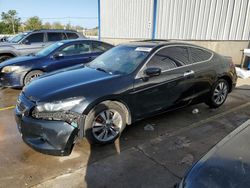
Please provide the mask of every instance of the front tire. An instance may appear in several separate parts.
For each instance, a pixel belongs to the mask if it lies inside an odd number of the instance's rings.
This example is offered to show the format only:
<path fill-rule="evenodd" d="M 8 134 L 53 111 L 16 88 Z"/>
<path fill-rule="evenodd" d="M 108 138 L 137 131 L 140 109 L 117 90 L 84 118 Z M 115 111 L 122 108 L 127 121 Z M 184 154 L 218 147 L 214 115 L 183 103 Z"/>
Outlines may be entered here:
<path fill-rule="evenodd" d="M 212 87 L 212 88 L 209 95 L 208 101 L 206 101 L 206 104 L 211 108 L 217 108 L 219 107 L 225 102 L 229 92 L 229 86 L 228 82 L 224 79 L 219 79 Z"/>
<path fill-rule="evenodd" d="M 31 71 L 28 73 L 27 74 L 25 77 L 23 82 L 24 86 L 26 85 L 34 79 L 42 75 L 44 73 L 42 71 L 38 70 L 34 70 L 32 71 Z"/>
<path fill-rule="evenodd" d="M 94 109 L 90 111 L 85 120 L 84 131 L 86 137 L 91 144 L 104 144 L 113 143 L 120 135 L 124 129 L 126 125 L 126 119 L 125 114 L 123 110 L 118 104 L 111 102 L 105 102 L 97 105 Z"/>

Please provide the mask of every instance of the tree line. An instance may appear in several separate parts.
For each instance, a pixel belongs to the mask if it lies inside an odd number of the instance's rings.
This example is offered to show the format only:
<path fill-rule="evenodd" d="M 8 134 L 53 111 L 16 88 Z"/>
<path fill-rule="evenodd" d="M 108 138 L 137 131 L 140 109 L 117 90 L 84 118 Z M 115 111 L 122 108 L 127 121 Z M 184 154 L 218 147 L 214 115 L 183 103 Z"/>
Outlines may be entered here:
<path fill-rule="evenodd" d="M 26 30 L 45 29 L 66 29 L 83 30 L 84 28 L 80 26 L 73 26 L 69 23 L 65 25 L 57 21 L 52 23 L 48 22 L 43 23 L 41 19 L 37 16 L 34 16 L 29 18 L 24 22 L 22 22 L 20 17 L 18 17 L 18 14 L 16 10 L 9 10 L 9 11 L 1 13 L 0 28 L 0 34 L 15 34 L 19 32 L 28 31 Z"/>

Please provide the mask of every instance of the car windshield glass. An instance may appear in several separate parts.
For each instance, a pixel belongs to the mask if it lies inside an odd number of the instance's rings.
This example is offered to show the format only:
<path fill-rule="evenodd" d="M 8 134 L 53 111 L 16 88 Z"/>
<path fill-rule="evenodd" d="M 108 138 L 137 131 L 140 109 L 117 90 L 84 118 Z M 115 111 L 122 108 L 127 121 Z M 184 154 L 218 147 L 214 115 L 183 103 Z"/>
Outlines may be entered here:
<path fill-rule="evenodd" d="M 17 36 L 15 34 L 14 36 L 10 36 L 6 38 L 6 41 L 9 42 L 15 37 Z"/>
<path fill-rule="evenodd" d="M 20 34 L 19 34 L 8 40 L 8 41 L 13 43 L 17 43 L 23 39 L 27 34 L 28 33 L 22 33 Z"/>
<path fill-rule="evenodd" d="M 88 67 L 107 72 L 113 74 L 128 74 L 133 72 L 138 66 L 146 57 L 148 55 L 149 51 L 144 49 L 151 49 L 149 48 L 144 48 L 122 45 L 120 46 L 115 47 L 101 55 L 87 65 Z"/>
<path fill-rule="evenodd" d="M 49 54 L 57 49 L 65 43 L 62 42 L 57 42 L 53 44 L 52 44 L 36 53 L 36 56 L 45 56 L 49 55 Z"/>

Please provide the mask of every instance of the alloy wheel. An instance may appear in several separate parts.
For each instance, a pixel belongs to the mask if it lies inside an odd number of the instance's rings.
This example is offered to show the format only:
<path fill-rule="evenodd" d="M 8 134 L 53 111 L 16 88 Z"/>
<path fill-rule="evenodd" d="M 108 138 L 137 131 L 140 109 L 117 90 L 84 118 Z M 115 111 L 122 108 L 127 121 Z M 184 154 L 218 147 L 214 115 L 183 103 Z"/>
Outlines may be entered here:
<path fill-rule="evenodd" d="M 225 100 L 227 96 L 228 92 L 228 88 L 227 84 L 224 83 L 226 82 L 219 82 L 217 86 L 215 88 L 213 95 L 213 101 L 218 105 L 222 104 Z"/>
<path fill-rule="evenodd" d="M 108 109 L 103 111 L 97 115 L 96 116 L 93 122 L 92 127 L 92 131 L 93 135 L 98 141 L 103 142 L 109 141 L 117 137 L 120 133 L 120 132 L 122 125 L 122 116 L 117 111 L 112 109 Z"/>
<path fill-rule="evenodd" d="M 27 79 L 25 84 L 29 83 L 34 79 L 42 75 L 40 74 L 42 73 L 33 73 L 35 74 L 30 75 Z"/>

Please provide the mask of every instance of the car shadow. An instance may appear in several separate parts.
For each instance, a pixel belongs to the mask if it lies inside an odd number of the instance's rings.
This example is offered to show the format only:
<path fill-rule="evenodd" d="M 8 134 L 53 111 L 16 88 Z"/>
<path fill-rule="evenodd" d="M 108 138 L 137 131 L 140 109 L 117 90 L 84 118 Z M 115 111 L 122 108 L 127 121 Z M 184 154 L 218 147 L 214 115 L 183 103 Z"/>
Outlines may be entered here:
<path fill-rule="evenodd" d="M 135 135 L 134 140 L 130 134 L 132 129 L 134 129 L 133 132 L 137 132 L 135 125 L 139 126 L 139 129 L 144 129 L 145 121 L 141 121 L 129 126 L 124 130 L 122 135 L 116 139 L 114 143 L 106 145 L 98 145 L 90 144 L 90 151 L 88 161 L 86 166 L 85 183 L 86 187 L 90 188 L 119 187 L 153 187 L 157 185 L 157 188 L 163 182 L 159 180 L 163 177 L 161 176 L 157 177 L 153 179 L 151 178 L 153 175 L 151 171 L 161 174 L 164 174 L 164 169 L 158 169 L 155 164 L 144 155 L 139 150 L 136 145 L 149 141 L 149 139 L 157 135 L 149 136 L 149 134 L 153 132 L 144 131 L 140 131 L 139 135 Z M 172 187 L 176 181 L 175 179 L 172 183 Z M 148 122 L 151 120 L 147 119 L 146 121 Z"/>
<path fill-rule="evenodd" d="M 166 170 L 159 168 L 159 166 L 146 156 L 140 148 L 143 144 L 148 143 L 159 136 L 167 135 L 173 131 L 184 127 L 195 121 L 198 117 L 197 114 L 192 114 L 192 109 L 197 107 L 195 106 L 191 106 L 183 109 L 172 111 L 150 118 L 145 119 L 126 127 L 122 134 L 114 143 L 106 145 L 90 145 L 88 162 L 87 162 L 84 181 L 87 188 L 122 187 L 173 187 L 178 180 L 170 174 L 166 173 Z M 191 122 L 188 116 L 186 121 L 182 121 L 177 117 L 187 113 L 188 110 L 190 116 L 194 117 Z M 203 109 L 208 110 L 208 107 L 204 105 L 198 105 Z M 151 130 L 146 129 L 147 125 L 154 128 Z M 168 125 L 167 120 L 170 120 Z M 165 180 L 162 179 L 164 176 Z"/>

